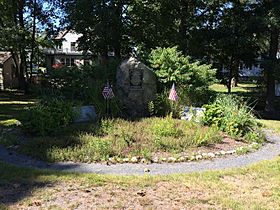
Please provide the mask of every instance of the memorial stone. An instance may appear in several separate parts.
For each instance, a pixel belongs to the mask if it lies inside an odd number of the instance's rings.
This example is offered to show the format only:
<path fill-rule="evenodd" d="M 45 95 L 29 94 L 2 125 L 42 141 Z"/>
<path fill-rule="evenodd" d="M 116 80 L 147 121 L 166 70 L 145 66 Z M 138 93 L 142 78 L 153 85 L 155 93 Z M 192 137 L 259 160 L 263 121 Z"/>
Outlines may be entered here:
<path fill-rule="evenodd" d="M 78 113 L 77 117 L 74 120 L 75 123 L 81 123 L 93 121 L 97 119 L 97 116 L 95 110 L 93 106 L 82 106 L 77 109 L 78 108 L 75 108 Z"/>
<path fill-rule="evenodd" d="M 148 103 L 155 99 L 156 93 L 156 77 L 154 72 L 144 64 L 139 61 L 135 58 L 132 57 L 122 62 L 117 71 L 117 94 L 124 107 L 124 111 L 128 117 L 143 117 L 148 116 Z"/>
<path fill-rule="evenodd" d="M 192 107 L 185 107 L 183 111 L 183 113 L 181 119 L 185 120 L 190 121 L 200 122 L 204 115 L 205 109 L 206 108 Z"/>

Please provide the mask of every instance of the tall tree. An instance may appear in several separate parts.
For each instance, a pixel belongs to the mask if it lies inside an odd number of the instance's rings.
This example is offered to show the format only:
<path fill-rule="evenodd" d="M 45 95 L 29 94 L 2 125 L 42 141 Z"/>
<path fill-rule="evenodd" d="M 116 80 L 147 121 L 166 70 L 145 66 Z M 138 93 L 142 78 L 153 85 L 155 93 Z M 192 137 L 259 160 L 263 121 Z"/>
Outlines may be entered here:
<path fill-rule="evenodd" d="M 27 91 L 28 89 L 27 82 L 27 78 L 30 77 L 30 72 L 32 72 L 32 66 L 34 58 L 35 49 L 38 49 L 38 43 L 36 40 L 36 34 L 46 28 L 45 24 L 51 23 L 52 19 L 55 15 L 52 13 L 62 4 L 61 0 L 52 0 L 48 1 L 44 0 L 0 0 L 0 11 L 1 15 L 0 20 L 0 50 L 10 51 L 15 59 L 19 61 L 19 64 L 17 65 L 17 69 L 19 77 L 19 84 L 20 88 Z M 27 70 L 28 66 L 28 57 L 29 61 L 30 71 Z M 48 7 L 45 5 L 51 5 Z"/>
<path fill-rule="evenodd" d="M 266 63 L 265 68 L 267 87 L 266 102 L 265 111 L 271 113 L 275 112 L 274 102 L 275 98 L 275 80 L 280 79 L 279 74 L 279 62 L 277 58 L 277 54 L 279 50 L 279 46 L 280 24 L 280 2 L 276 0 L 263 0 L 259 5 L 260 14 L 262 14 L 263 20 L 266 25 L 266 29 L 263 33 L 267 34 L 269 45 L 267 51 Z M 277 77 L 278 74 L 278 79 Z"/>
<path fill-rule="evenodd" d="M 121 57 L 121 53 L 123 48 L 123 43 L 125 38 L 124 27 L 126 23 L 126 0 L 99 0 L 95 1 L 89 0 L 78 0 L 67 4 L 68 19 L 70 24 L 70 28 L 83 35 L 80 39 L 79 47 L 85 51 L 89 51 L 96 55 L 101 56 L 102 60 L 106 60 L 109 51 L 114 51 L 116 57 Z"/>

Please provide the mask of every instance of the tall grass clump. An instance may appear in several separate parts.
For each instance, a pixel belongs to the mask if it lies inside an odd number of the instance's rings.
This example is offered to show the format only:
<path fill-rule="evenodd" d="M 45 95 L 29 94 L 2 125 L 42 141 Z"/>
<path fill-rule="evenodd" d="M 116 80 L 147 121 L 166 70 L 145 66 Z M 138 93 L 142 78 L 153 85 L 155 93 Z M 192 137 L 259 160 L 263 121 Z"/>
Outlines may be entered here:
<path fill-rule="evenodd" d="M 170 115 L 164 118 L 146 118 L 135 121 L 130 121 L 122 119 L 102 119 L 100 123 L 90 129 L 91 131 L 74 132 L 57 137 L 53 136 L 37 137 L 29 140 L 23 145 L 21 145 L 20 151 L 33 157 L 48 161 L 75 161 L 86 162 L 105 161 L 112 157 L 117 158 L 123 158 L 136 156 L 140 158 L 151 159 L 156 153 L 169 152 L 173 154 L 179 154 L 186 151 L 187 148 L 202 146 L 216 143 L 222 140 L 222 136 L 220 131 L 213 127 L 203 126 L 199 124 L 181 120 L 174 119 Z"/>
<path fill-rule="evenodd" d="M 154 141 L 153 145 L 156 149 L 170 152 L 174 151 L 181 152 L 189 147 L 193 147 L 206 145 L 220 142 L 222 138 L 218 130 L 214 127 L 207 127 L 191 122 L 173 119 L 171 115 L 164 118 L 155 118 L 151 120 L 151 124 L 150 129 L 153 136 Z"/>
<path fill-rule="evenodd" d="M 213 103 L 204 106 L 206 110 L 203 120 L 205 125 L 213 126 L 217 126 L 220 130 L 225 132 L 233 137 L 242 138 L 248 141 L 253 141 L 262 142 L 264 138 L 262 133 L 260 130 L 260 125 L 252 112 L 252 110 L 240 97 L 229 95 L 219 95 Z"/>

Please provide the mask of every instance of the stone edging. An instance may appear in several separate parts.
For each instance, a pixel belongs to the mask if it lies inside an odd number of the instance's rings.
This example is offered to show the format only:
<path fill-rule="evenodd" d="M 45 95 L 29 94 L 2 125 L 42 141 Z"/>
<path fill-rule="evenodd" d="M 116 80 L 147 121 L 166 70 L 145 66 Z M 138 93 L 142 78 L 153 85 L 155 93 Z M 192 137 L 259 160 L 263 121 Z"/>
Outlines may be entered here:
<path fill-rule="evenodd" d="M 155 157 L 151 160 L 150 160 L 136 156 L 134 156 L 130 158 L 123 158 L 113 157 L 108 159 L 107 164 L 113 164 L 132 163 L 136 164 L 140 163 L 144 164 L 159 163 L 168 163 L 187 162 L 203 160 L 207 160 L 224 156 L 236 154 L 240 155 L 242 154 L 246 154 L 250 152 L 253 152 L 259 149 L 259 148 L 263 145 L 258 143 L 254 142 L 250 144 L 245 146 L 238 147 L 238 148 L 226 151 L 222 150 L 214 152 L 204 153 L 199 152 L 195 154 L 188 156 L 187 155 L 176 157 L 171 156 L 166 158 L 167 157 Z"/>

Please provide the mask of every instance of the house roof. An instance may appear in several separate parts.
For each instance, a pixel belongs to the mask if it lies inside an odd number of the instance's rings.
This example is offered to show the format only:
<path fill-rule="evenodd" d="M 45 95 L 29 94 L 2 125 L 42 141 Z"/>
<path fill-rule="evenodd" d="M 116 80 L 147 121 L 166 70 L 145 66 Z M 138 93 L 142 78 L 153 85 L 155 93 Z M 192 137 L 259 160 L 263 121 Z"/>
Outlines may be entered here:
<path fill-rule="evenodd" d="M 75 31 L 70 29 L 65 29 L 67 30 L 60 31 L 57 36 L 54 37 L 55 40 L 58 40 L 63 39 L 66 34 L 70 32 L 71 33 L 77 33 Z"/>
<path fill-rule="evenodd" d="M 64 31 L 60 31 L 57 36 L 54 37 L 55 40 L 59 40 L 63 38 L 69 31 L 70 30 L 62 30 Z"/>
<path fill-rule="evenodd" d="M 2 51 L 0 53 L 0 64 L 3 64 L 12 56 L 10 52 Z"/>

